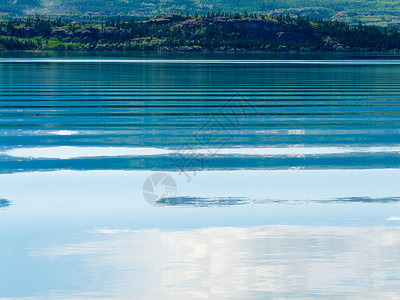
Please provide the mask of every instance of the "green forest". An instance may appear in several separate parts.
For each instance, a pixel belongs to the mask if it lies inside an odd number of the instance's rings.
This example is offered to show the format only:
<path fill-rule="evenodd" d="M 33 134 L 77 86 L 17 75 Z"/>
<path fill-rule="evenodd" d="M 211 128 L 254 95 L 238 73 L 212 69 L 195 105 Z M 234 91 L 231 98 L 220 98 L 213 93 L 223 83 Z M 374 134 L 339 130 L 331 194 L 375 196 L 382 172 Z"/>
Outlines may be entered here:
<path fill-rule="evenodd" d="M 361 24 L 353 25 L 338 21 L 293 17 L 288 14 L 275 17 L 253 13 L 236 13 L 208 12 L 205 16 L 171 14 L 155 17 L 145 20 L 137 20 L 133 17 L 125 18 L 118 17 L 98 22 L 78 21 L 64 17 L 58 17 L 53 19 L 36 17 L 15 18 L 0 22 L 0 50 L 121 50 L 125 51 L 138 50 L 165 51 L 384 51 L 400 49 L 400 34 L 398 29 Z"/>
<path fill-rule="evenodd" d="M 150 0 L 143 1 L 131 0 L 32 0 L 0 0 L 0 17 L 27 15 L 69 15 L 73 14 L 89 16 L 98 16 L 102 17 L 109 16 L 125 15 L 151 17 L 163 14 L 173 13 L 182 14 L 206 14 L 212 11 L 222 11 L 247 12 L 277 16 L 282 14 L 294 16 L 309 17 L 313 19 L 328 19 L 342 21 L 352 24 L 356 24 L 360 21 L 368 25 L 375 25 L 399 27 L 400 23 L 400 0 L 298 0 L 236 0 L 232 1 L 226 0 Z"/>

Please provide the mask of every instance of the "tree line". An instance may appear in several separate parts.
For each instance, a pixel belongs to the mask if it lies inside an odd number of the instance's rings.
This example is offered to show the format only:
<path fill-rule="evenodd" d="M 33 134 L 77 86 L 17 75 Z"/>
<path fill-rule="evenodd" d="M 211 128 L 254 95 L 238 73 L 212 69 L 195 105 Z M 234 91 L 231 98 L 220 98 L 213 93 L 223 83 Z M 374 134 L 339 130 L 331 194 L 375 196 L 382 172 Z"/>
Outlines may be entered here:
<path fill-rule="evenodd" d="M 176 15 L 172 14 L 143 20 L 131 16 L 110 18 L 102 20 L 77 20 L 72 17 L 45 18 L 41 17 L 14 18 L 4 21 L 0 21 L 0 50 L 153 50 L 176 51 L 208 51 L 212 50 L 229 51 L 347 51 L 353 50 L 376 51 L 400 50 L 400 35 L 397 29 L 384 27 L 363 25 L 360 21 L 359 25 L 350 25 L 343 22 L 328 20 L 314 20 L 309 18 L 295 17 L 288 15 L 280 15 L 276 17 L 254 13 L 248 13 L 212 11 L 204 15 Z"/>

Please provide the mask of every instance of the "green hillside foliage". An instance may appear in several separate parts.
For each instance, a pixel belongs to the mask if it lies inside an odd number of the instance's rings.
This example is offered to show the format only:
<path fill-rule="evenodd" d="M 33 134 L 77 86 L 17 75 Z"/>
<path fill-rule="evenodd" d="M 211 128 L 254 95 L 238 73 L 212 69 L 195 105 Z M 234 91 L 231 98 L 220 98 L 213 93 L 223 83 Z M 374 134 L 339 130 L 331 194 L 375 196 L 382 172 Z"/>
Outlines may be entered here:
<path fill-rule="evenodd" d="M 293 16 L 328 19 L 343 21 L 352 24 L 356 24 L 361 20 L 364 24 L 400 27 L 400 0 L 283 0 L 158 0 L 75 0 L 0 0 L 0 13 L 4 18 L 8 15 L 20 15 L 24 14 L 37 15 L 49 14 L 56 15 L 77 14 L 91 16 L 114 16 L 119 15 L 153 16 L 170 13 L 176 13 L 205 14 L 211 11 L 228 11 L 270 14 L 274 16 L 288 13 Z"/>
<path fill-rule="evenodd" d="M 195 16 L 172 14 L 155 17 L 145 21 L 136 20 L 133 16 L 128 20 L 124 20 L 120 17 L 112 18 L 106 21 L 89 23 L 85 21 L 76 22 L 66 18 L 45 19 L 36 17 L 20 18 L 0 22 L 0 49 L 5 50 L 149 50 L 172 51 L 307 51 L 379 51 L 396 50 L 400 48 L 400 34 L 398 29 L 374 26 L 367 26 L 360 23 L 354 27 L 343 22 L 327 20 L 313 20 L 309 18 L 293 17 L 289 15 L 282 15 L 275 17 L 250 13 L 220 13 L 212 12 L 204 16 Z"/>

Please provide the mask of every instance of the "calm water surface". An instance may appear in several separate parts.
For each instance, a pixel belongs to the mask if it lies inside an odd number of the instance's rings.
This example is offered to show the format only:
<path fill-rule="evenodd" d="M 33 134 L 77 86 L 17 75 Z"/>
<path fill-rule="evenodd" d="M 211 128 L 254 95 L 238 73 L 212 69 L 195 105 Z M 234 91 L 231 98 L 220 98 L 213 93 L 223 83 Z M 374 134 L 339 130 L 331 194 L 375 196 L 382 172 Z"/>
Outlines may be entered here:
<path fill-rule="evenodd" d="M 365 55 L 360 59 L 351 54 L 333 56 L 284 54 L 276 55 L 152 55 L 108 56 L 29 54 L 5 54 L 0 59 L 0 299 L 348 299 L 400 299 L 400 60 L 397 56 Z"/>

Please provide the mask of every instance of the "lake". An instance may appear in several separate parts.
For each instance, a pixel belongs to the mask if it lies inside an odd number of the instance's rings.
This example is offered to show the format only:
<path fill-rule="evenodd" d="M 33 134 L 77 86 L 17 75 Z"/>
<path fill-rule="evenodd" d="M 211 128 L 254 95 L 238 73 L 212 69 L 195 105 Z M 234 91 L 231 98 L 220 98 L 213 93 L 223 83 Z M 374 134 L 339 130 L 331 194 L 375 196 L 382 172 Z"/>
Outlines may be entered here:
<path fill-rule="evenodd" d="M 400 56 L 384 54 L 290 54 L 235 54 L 57 53 L 4 53 L 0 54 L 0 241 L 0 299 L 337 299 L 400 299 Z"/>

